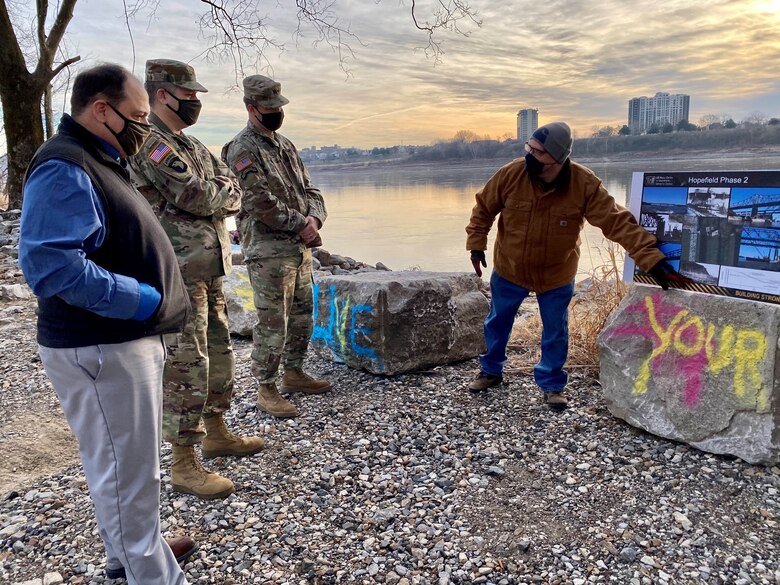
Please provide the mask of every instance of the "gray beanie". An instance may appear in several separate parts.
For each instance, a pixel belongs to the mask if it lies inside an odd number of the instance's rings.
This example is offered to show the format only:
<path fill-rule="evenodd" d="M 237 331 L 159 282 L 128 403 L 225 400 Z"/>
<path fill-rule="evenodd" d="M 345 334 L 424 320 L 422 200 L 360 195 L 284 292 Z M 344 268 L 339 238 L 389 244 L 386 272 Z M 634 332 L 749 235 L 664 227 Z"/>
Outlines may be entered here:
<path fill-rule="evenodd" d="M 554 122 L 545 125 L 539 128 L 533 133 L 532 137 L 541 143 L 549 154 L 559 163 L 563 164 L 570 155 L 572 151 L 572 136 L 570 127 L 565 122 Z"/>

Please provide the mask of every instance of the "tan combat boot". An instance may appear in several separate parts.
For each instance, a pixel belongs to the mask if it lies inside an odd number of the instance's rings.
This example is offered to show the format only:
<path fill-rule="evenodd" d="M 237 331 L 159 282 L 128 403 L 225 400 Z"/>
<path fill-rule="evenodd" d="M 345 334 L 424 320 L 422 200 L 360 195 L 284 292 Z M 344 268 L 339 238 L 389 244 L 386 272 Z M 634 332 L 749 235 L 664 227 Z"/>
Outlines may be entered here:
<path fill-rule="evenodd" d="M 264 439 L 256 436 L 242 437 L 236 436 L 226 428 L 222 414 L 216 414 L 211 416 L 204 416 L 203 419 L 207 434 L 206 438 L 202 442 L 202 455 L 204 459 L 209 459 L 222 456 L 236 456 L 240 457 L 252 455 L 260 451 L 265 445 Z"/>
<path fill-rule="evenodd" d="M 328 381 L 323 379 L 316 379 L 305 373 L 302 369 L 291 368 L 285 370 L 281 386 L 281 390 L 286 393 L 299 392 L 309 394 L 322 394 L 328 392 L 332 387 Z"/>
<path fill-rule="evenodd" d="M 174 492 L 191 494 L 204 499 L 224 498 L 234 491 L 234 486 L 231 480 L 223 477 L 216 473 L 205 470 L 201 465 L 195 454 L 195 449 L 193 445 L 172 445 L 172 458 L 171 481 Z"/>
<path fill-rule="evenodd" d="M 275 383 L 270 384 L 260 384 L 257 399 L 257 405 L 259 409 L 279 418 L 286 418 L 295 417 L 299 415 L 298 409 L 290 402 L 281 396 Z"/>

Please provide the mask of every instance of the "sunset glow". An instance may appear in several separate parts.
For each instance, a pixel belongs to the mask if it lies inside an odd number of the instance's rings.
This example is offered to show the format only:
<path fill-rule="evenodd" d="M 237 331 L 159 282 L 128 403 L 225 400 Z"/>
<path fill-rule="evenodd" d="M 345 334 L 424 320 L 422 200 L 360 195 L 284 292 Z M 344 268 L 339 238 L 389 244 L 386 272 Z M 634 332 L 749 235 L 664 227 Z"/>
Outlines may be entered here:
<path fill-rule="evenodd" d="M 283 132 L 300 146 L 333 145 L 366 147 L 399 144 L 425 144 L 452 137 L 459 129 L 493 137 L 515 136 L 518 108 L 538 107 L 540 123 L 560 119 L 568 121 L 580 136 L 589 135 L 594 126 L 625 124 L 628 99 L 663 91 L 691 95 L 691 123 L 706 114 L 725 114 L 738 121 L 754 112 L 780 117 L 780 0 L 750 2 L 729 0 L 701 1 L 671 0 L 628 2 L 617 0 L 573 3 L 565 0 L 496 2 L 475 0 L 471 3 L 484 25 L 467 27 L 468 38 L 450 33 L 441 36 L 445 53 L 438 65 L 417 48 L 424 44 L 424 35 L 413 28 L 407 5 L 389 0 L 381 3 L 339 0 L 334 7 L 365 46 L 352 42 L 356 57 L 348 62 L 349 76 L 339 67 L 338 57 L 326 46 L 313 47 L 309 36 L 293 40 L 295 13 L 276 4 L 267 6 L 275 27 L 271 31 L 285 48 L 266 54 L 273 68 L 259 72 L 275 76 L 289 100 Z M 217 148 L 246 122 L 240 93 L 227 91 L 235 81 L 230 64 L 208 63 L 198 56 L 204 49 L 196 27 L 201 3 L 184 0 L 165 0 L 153 20 L 132 21 L 135 45 L 135 72 L 142 75 L 145 59 L 163 57 L 191 61 L 210 93 L 203 95 L 204 111 L 194 133 Z M 70 32 L 70 43 L 87 64 L 108 60 L 131 66 L 134 58 L 119 2 L 79 1 Z"/>

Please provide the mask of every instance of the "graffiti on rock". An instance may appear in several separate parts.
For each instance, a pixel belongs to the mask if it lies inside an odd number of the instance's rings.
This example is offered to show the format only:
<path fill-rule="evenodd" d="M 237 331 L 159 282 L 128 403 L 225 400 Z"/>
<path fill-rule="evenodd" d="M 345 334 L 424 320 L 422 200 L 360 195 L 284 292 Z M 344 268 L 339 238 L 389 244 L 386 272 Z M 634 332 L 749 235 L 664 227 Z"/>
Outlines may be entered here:
<path fill-rule="evenodd" d="M 651 340 L 653 348 L 641 364 L 633 389 L 634 394 L 645 393 L 654 374 L 672 371 L 683 381 L 683 401 L 691 410 L 698 405 L 705 390 L 704 385 L 707 376 L 731 374 L 733 378 L 733 387 L 735 395 L 747 403 L 755 404 L 760 412 L 768 409 L 771 389 L 762 376 L 760 366 L 767 355 L 768 341 L 765 332 L 755 329 L 738 329 L 732 325 L 717 326 L 706 322 L 686 308 L 664 303 L 660 293 L 645 297 L 643 301 L 627 307 L 626 311 L 641 314 L 641 322 L 618 325 L 604 332 L 608 336 L 639 336 Z"/>
<path fill-rule="evenodd" d="M 352 299 L 348 294 L 340 300 L 334 285 L 329 286 L 327 297 L 328 314 L 321 317 L 319 313 L 320 301 L 320 291 L 319 284 L 315 283 L 313 287 L 314 299 L 314 312 L 313 316 L 314 326 L 311 340 L 318 340 L 325 344 L 338 356 L 344 357 L 349 354 L 369 359 L 381 366 L 382 360 L 371 346 L 366 344 L 373 330 L 365 324 L 367 319 L 361 317 L 366 314 L 371 315 L 373 311 L 373 306 L 366 304 L 352 304 Z"/>

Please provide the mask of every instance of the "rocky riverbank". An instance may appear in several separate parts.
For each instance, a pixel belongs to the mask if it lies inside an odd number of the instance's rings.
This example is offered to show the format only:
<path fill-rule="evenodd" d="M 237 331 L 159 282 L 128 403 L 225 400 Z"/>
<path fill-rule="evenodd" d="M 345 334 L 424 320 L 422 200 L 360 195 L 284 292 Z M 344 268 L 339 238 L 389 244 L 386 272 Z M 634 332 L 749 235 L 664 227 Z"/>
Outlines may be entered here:
<path fill-rule="evenodd" d="M 332 379 L 335 391 L 327 395 L 294 397 L 302 412 L 301 418 L 281 422 L 255 410 L 255 388 L 249 371 L 250 341 L 236 338 L 237 366 L 235 403 L 227 421 L 236 432 L 264 434 L 268 449 L 247 460 L 217 459 L 213 466 L 236 482 L 237 491 L 224 501 L 206 502 L 170 491 L 170 448 L 163 447 L 161 508 L 166 533 L 190 533 L 202 547 L 185 568 L 190 582 L 208 584 L 445 583 L 654 584 L 659 583 L 780 584 L 780 469 L 752 466 L 735 459 L 711 455 L 642 433 L 613 418 L 604 406 L 597 381 L 575 376 L 570 385 L 571 409 L 559 415 L 547 410 L 529 375 L 513 375 L 486 395 L 472 396 L 464 387 L 477 368 L 476 361 L 393 377 L 377 377 L 312 357 L 306 366 Z M 106 583 L 103 553 L 75 446 L 34 349 L 34 300 L 19 298 L 0 299 L 0 364 L 2 395 L 0 409 L 0 583 Z M 5 258 L 0 284 L 22 284 L 13 258 Z"/>

